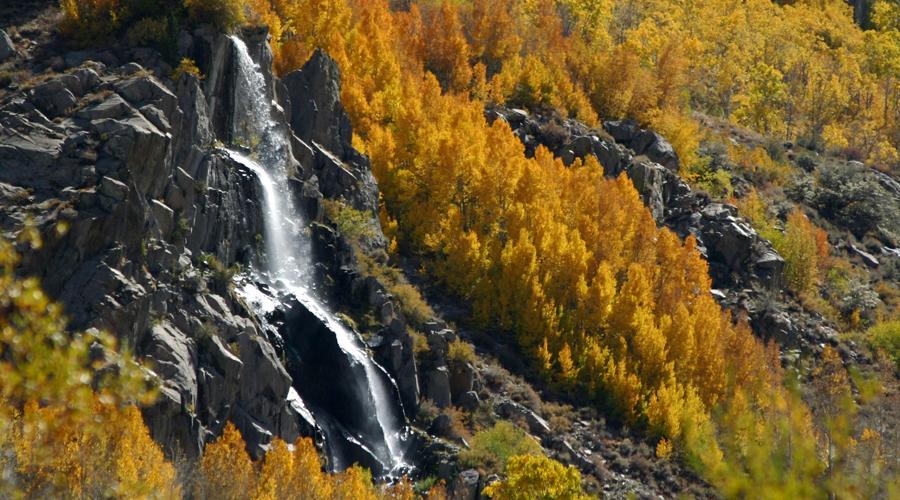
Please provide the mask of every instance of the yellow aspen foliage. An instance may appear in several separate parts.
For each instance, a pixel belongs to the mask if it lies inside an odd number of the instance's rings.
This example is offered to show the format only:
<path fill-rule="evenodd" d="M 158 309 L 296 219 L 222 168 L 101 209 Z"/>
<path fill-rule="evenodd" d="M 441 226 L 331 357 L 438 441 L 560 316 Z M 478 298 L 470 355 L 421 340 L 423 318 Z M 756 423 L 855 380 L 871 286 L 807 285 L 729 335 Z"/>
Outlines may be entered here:
<path fill-rule="evenodd" d="M 537 366 L 545 376 L 553 375 L 553 355 L 550 348 L 548 339 L 545 337 L 542 342 L 537 348 L 535 355 Z"/>
<path fill-rule="evenodd" d="M 672 443 L 668 440 L 662 437 L 657 444 L 655 453 L 658 458 L 665 459 L 669 459 L 674 451 Z"/>
<path fill-rule="evenodd" d="M 50 300 L 41 290 L 38 279 L 17 277 L 15 269 L 20 259 L 7 240 L 0 240 L 0 428 L 1 462 L 7 465 L 0 486 L 0 497 L 37 496 L 61 497 L 67 495 L 98 497 L 173 498 L 179 495 L 172 466 L 165 461 L 159 448 L 150 438 L 138 410 L 128 403 L 150 403 L 153 394 L 143 372 L 126 351 L 118 352 L 113 337 L 103 333 L 68 333 L 61 306 Z M 42 243 L 36 231 L 27 227 L 19 236 L 36 248 Z M 105 354 L 98 359 L 95 352 L 98 348 Z"/>
<path fill-rule="evenodd" d="M 709 470 L 708 474 L 718 485 L 723 494 L 729 498 L 751 496 L 761 498 L 803 498 L 818 497 L 823 495 L 812 478 L 819 478 L 825 468 L 817 455 L 816 439 L 808 410 L 794 394 L 773 394 L 769 402 L 768 418 L 760 419 L 755 416 L 754 403 L 743 391 L 737 391 L 717 424 L 722 428 L 720 442 L 730 459 Z"/>
<path fill-rule="evenodd" d="M 596 273 L 591 282 L 587 297 L 583 303 L 585 320 L 586 325 L 601 332 L 608 327 L 608 323 L 616 298 L 616 281 L 611 267 L 608 263 L 604 262 L 597 266 Z"/>
<path fill-rule="evenodd" d="M 262 460 L 253 463 L 244 451 L 245 444 L 236 428 L 229 422 L 221 438 L 208 446 L 200 462 L 198 485 L 193 494 L 200 498 L 250 498 L 256 500 L 266 500 L 288 498 L 298 498 L 306 500 L 369 500 L 390 499 L 409 500 L 417 498 L 412 485 L 405 477 L 390 487 L 379 488 L 374 485 L 370 471 L 356 465 L 337 473 L 328 473 L 323 470 L 322 463 L 313 441 L 308 438 L 300 438 L 290 447 L 280 439 L 274 439 Z M 430 498 L 441 499 L 447 496 L 439 487 L 428 494 Z"/>
<path fill-rule="evenodd" d="M 470 50 L 468 42 L 463 32 L 463 27 L 454 3 L 445 0 L 441 5 L 439 10 L 425 13 L 424 36 L 426 41 L 424 59 L 425 67 L 434 73 L 438 78 L 448 89 L 459 92 L 465 90 L 471 82 L 473 74 L 469 61 Z"/>
<path fill-rule="evenodd" d="M 17 475 L 25 482 L 27 493 L 38 495 L 56 491 L 87 497 L 110 496 L 137 498 L 176 498 L 180 496 L 176 485 L 174 468 L 165 459 L 158 445 L 151 439 L 138 410 L 133 407 L 119 408 L 101 403 L 98 399 L 94 404 L 94 417 L 105 424 L 101 430 L 85 425 L 54 426 L 49 423 L 65 416 L 65 410 L 58 407 L 42 407 L 34 403 L 26 404 L 18 419 L 13 421 L 14 433 L 13 446 L 15 450 Z"/>
<path fill-rule="evenodd" d="M 741 215 L 748 220 L 755 229 L 768 239 L 772 234 L 773 228 L 773 224 L 767 212 L 767 205 L 755 188 L 738 201 L 737 206 Z"/>
<path fill-rule="evenodd" d="M 801 211 L 794 210 L 788 216 L 783 237 L 772 241 L 775 247 L 785 260 L 784 276 L 787 284 L 791 289 L 799 293 L 810 291 L 816 284 L 818 279 L 819 265 L 818 257 L 820 244 L 817 234 L 817 229 Z"/>
<path fill-rule="evenodd" d="M 63 14 L 63 20 L 60 27 L 62 33 L 84 43 L 92 41 L 101 40 L 110 36 L 119 28 L 121 20 L 120 15 L 122 9 L 119 0 L 62 0 L 60 4 Z"/>
<path fill-rule="evenodd" d="M 303 491 L 297 488 L 298 485 L 293 484 L 294 457 L 288 448 L 286 443 L 280 439 L 275 439 L 266 453 L 259 471 L 255 489 L 252 497 L 261 500 L 272 500 L 289 497 L 293 493 Z"/>
<path fill-rule="evenodd" d="M 469 28 L 468 35 L 471 40 L 472 56 L 481 60 L 485 66 L 487 75 L 492 76 L 502 69 L 504 62 L 512 58 L 519 50 L 522 40 L 516 30 L 514 10 L 517 4 L 512 0 L 493 1 L 489 0 L 474 0 L 466 24 Z"/>
<path fill-rule="evenodd" d="M 326 475 L 322 471 L 322 464 L 314 445 L 311 439 L 305 438 L 297 441 L 294 445 L 294 453 L 293 468 L 290 475 L 290 484 L 299 493 L 308 498 L 316 499 L 321 498 L 329 498 L 332 494 L 332 486 Z"/>
<path fill-rule="evenodd" d="M 246 450 L 246 446 L 239 431 L 230 421 L 226 426 L 222 435 L 215 441 L 207 446 L 200 461 L 197 481 L 195 488 L 195 495 L 204 498 L 227 500 L 234 500 L 246 498 L 256 489 L 256 478 L 253 464 Z"/>
<path fill-rule="evenodd" d="M 572 351 L 568 343 L 564 343 L 557 356 L 557 361 L 559 365 L 558 376 L 561 383 L 565 386 L 567 386 L 574 381 L 577 375 L 578 368 L 573 359 Z"/>
<path fill-rule="evenodd" d="M 357 465 L 354 465 L 342 472 L 338 473 L 333 476 L 333 485 L 332 498 L 335 500 L 378 500 L 378 493 L 372 483 L 371 473 L 367 470 Z"/>
<path fill-rule="evenodd" d="M 116 495 L 134 498 L 140 496 L 163 498 L 175 498 L 180 496 L 176 481 L 174 467 L 166 460 L 160 447 L 150 436 L 139 410 L 134 405 L 118 411 L 108 406 L 103 410 L 114 415 L 115 423 L 105 429 L 113 442 L 112 452 L 115 469 L 114 474 L 117 484 L 115 488 Z"/>
<path fill-rule="evenodd" d="M 841 497 L 859 498 L 876 496 L 880 488 L 879 475 L 882 466 L 878 451 L 878 435 L 870 429 L 864 429 L 859 433 L 854 429 L 853 418 L 858 409 L 851 391 L 850 378 L 837 351 L 829 346 L 823 350 L 822 355 L 812 373 L 811 386 L 816 390 L 810 404 L 816 411 L 826 467 L 825 480 L 830 491 Z"/>
<path fill-rule="evenodd" d="M 734 113 L 735 120 L 741 123 L 750 126 L 767 134 L 779 131 L 784 122 L 782 114 L 784 109 L 784 102 L 787 98 L 787 88 L 783 81 L 783 75 L 779 70 L 763 62 L 759 62 L 753 67 L 749 76 L 750 83 L 743 93 L 735 97 L 737 107 Z"/>
<path fill-rule="evenodd" d="M 485 488 L 484 493 L 490 498 L 501 500 L 524 500 L 538 498 L 550 498 L 564 500 L 578 500 L 590 498 L 582 491 L 580 473 L 572 466 L 566 466 L 556 461 L 540 455 L 521 455 L 510 457 L 506 467 L 506 480 L 494 482 Z"/>

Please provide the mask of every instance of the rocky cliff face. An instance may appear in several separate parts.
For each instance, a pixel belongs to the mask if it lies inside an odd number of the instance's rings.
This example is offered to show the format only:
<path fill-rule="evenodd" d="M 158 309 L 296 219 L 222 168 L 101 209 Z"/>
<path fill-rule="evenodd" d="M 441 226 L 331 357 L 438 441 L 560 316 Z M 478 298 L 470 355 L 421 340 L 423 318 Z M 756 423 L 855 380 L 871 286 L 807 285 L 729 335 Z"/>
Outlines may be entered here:
<path fill-rule="evenodd" d="M 734 206 L 712 201 L 706 193 L 695 191 L 678 175 L 679 160 L 673 148 L 662 136 L 628 121 L 607 121 L 601 129 L 593 129 L 575 120 L 562 118 L 552 113 L 529 112 L 518 109 L 491 107 L 485 113 L 487 120 L 504 119 L 525 146 L 526 155 L 532 155 L 539 145 L 546 147 L 568 165 L 576 159 L 591 156 L 597 159 L 608 176 L 627 174 L 659 225 L 667 226 L 681 237 L 695 236 L 698 249 L 708 263 L 715 296 L 720 303 L 738 315 L 746 314 L 755 332 L 764 339 L 773 338 L 788 349 L 799 348 L 817 351 L 824 343 L 837 342 L 836 331 L 819 315 L 806 311 L 788 297 L 775 298 L 783 287 L 782 278 L 784 259 L 738 213 Z"/>
<path fill-rule="evenodd" d="M 66 69 L 0 99 L 0 227 L 11 238 L 30 225 L 43 235 L 43 246 L 24 250 L 23 274 L 40 276 L 48 292 L 63 303 L 75 329 L 97 328 L 112 331 L 147 361 L 162 383 L 159 402 L 144 413 L 153 435 L 169 451 L 194 456 L 229 420 L 236 423 L 256 456 L 275 435 L 291 441 L 302 434 L 322 438 L 321 430 L 298 394 L 296 377 L 307 368 L 298 339 L 307 339 L 323 325 L 295 308 L 280 308 L 272 318 L 262 318 L 235 289 L 235 275 L 249 281 L 247 270 L 265 258 L 261 242 L 264 229 L 259 182 L 249 169 L 233 159 L 221 146 L 235 143 L 233 118 L 244 110 L 235 93 L 235 48 L 230 38 L 202 29 L 179 37 L 180 52 L 199 61 L 204 79 L 188 74 L 177 81 L 168 80 L 169 68 L 157 54 L 141 49 L 59 54 Z M 332 296 L 376 311 L 387 328 L 382 338 L 385 366 L 396 378 L 408 410 L 414 411 L 420 394 L 410 339 L 398 307 L 377 281 L 361 277 L 354 266 L 353 247 L 323 219 L 322 200 L 330 197 L 370 213 L 376 237 L 369 242 L 372 249 L 384 244 L 376 218 L 377 189 L 366 159 L 351 147 L 349 122 L 339 103 L 340 80 L 335 63 L 318 52 L 306 66 L 282 82 L 264 70 L 273 116 L 290 134 L 293 149 L 291 186 L 301 211 L 311 220 L 319 272 L 331 286 Z M 264 29 L 242 34 L 252 56 L 264 69 L 272 66 Z"/>

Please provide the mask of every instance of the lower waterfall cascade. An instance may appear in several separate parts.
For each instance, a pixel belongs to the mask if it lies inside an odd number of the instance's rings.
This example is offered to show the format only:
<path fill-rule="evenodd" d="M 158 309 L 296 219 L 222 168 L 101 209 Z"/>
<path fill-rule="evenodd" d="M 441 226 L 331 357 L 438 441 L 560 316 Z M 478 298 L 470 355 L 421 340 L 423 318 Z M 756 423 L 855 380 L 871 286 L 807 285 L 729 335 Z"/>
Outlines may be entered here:
<path fill-rule="evenodd" d="M 390 476 L 409 467 L 405 460 L 404 426 L 401 405 L 395 384 L 387 372 L 372 359 L 355 332 L 340 322 L 317 293 L 312 265 L 311 246 L 302 215 L 296 210 L 289 186 L 291 145 L 286 126 L 272 119 L 272 103 L 267 101 L 266 83 L 260 68 L 250 55 L 246 44 L 238 37 L 232 36 L 236 75 L 232 132 L 236 141 L 254 144 L 253 152 L 249 154 L 228 149 L 227 153 L 235 161 L 254 173 L 261 187 L 261 202 L 264 221 L 265 260 L 253 270 L 253 278 L 242 284 L 239 291 L 255 309 L 261 320 L 283 305 L 267 298 L 254 281 L 298 303 L 333 335 L 338 348 L 346 359 L 341 365 L 351 367 L 355 387 L 350 389 L 356 401 L 342 401 L 354 415 L 355 425 L 343 423 L 325 410 L 309 403 L 309 410 L 325 436 L 328 465 L 331 470 L 340 470 L 353 464 L 341 450 L 340 442 L 351 442 L 375 458 L 381 468 L 381 475 Z M 295 389 L 299 384 L 323 384 L 321 380 L 294 380 Z M 302 406 L 296 391 L 292 390 L 292 398 Z"/>

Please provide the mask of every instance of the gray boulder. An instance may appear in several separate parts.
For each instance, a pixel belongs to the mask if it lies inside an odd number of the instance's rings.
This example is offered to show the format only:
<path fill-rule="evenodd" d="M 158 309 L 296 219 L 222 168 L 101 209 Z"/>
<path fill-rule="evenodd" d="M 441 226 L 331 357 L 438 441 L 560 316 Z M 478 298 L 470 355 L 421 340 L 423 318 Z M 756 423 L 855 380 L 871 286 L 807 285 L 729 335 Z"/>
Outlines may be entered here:
<path fill-rule="evenodd" d="M 450 369 L 450 388 L 453 401 L 458 403 L 464 394 L 472 391 L 475 377 L 475 368 L 469 363 L 452 363 Z"/>
<path fill-rule="evenodd" d="M 616 142 L 628 144 L 636 137 L 640 130 L 636 122 L 629 120 L 618 120 L 616 121 L 608 121 L 603 123 L 603 127 L 613 137 Z"/>
<path fill-rule="evenodd" d="M 861 258 L 865 265 L 871 268 L 877 268 L 880 264 L 879 260 L 873 255 L 863 250 L 852 244 L 849 245 L 851 251 L 855 254 Z"/>
<path fill-rule="evenodd" d="M 452 500 L 477 500 L 480 496 L 481 476 L 478 470 L 474 469 L 467 469 L 459 473 L 450 485 L 450 493 L 449 498 Z"/>
<path fill-rule="evenodd" d="M 734 207 L 718 203 L 712 203 L 703 209 L 701 213 L 704 223 L 702 227 L 702 238 L 711 259 L 722 264 L 730 271 L 740 271 L 745 268 L 752 251 L 752 246 L 757 236 L 755 232 L 747 222 L 738 218 Z"/>
<path fill-rule="evenodd" d="M 548 423 L 536 413 L 530 409 L 509 399 L 505 399 L 498 402 L 495 407 L 497 414 L 505 418 L 520 418 L 525 420 L 530 432 L 542 438 L 545 438 L 551 435 L 551 430 Z"/>
<path fill-rule="evenodd" d="M 433 401 L 438 408 L 445 408 L 451 406 L 451 396 L 449 374 L 446 366 L 436 366 L 425 372 L 425 397 Z"/>
<path fill-rule="evenodd" d="M 2 62 L 18 54 L 15 47 L 11 39 L 8 35 L 4 30 L 0 30 L 0 62 Z"/>
<path fill-rule="evenodd" d="M 458 406 L 466 410 L 470 411 L 474 411 L 480 404 L 480 399 L 477 392 L 473 391 L 469 391 L 460 395 L 458 402 Z"/>
<path fill-rule="evenodd" d="M 65 114 L 78 102 L 74 95 L 61 79 L 53 79 L 39 85 L 31 90 L 31 99 L 38 108 L 49 118 L 55 118 Z"/>
<path fill-rule="evenodd" d="M 111 118 L 112 119 L 122 118 L 134 113 L 134 109 L 117 94 L 111 94 L 104 101 L 84 109 L 80 110 L 76 113 L 77 117 L 90 120 Z"/>

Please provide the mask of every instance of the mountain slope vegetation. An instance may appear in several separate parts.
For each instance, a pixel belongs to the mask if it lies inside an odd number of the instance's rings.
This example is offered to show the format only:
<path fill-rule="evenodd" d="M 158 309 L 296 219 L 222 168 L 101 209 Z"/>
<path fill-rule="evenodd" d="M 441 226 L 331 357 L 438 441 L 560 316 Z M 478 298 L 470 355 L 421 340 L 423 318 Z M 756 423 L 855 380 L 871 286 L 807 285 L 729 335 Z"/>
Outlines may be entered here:
<path fill-rule="evenodd" d="M 342 70 L 342 102 L 354 125 L 353 145 L 370 157 L 382 196 L 380 218 L 394 254 L 420 258 L 426 273 L 471 306 L 473 324 L 510 335 L 547 384 L 595 406 L 659 444 L 657 453 L 687 462 L 726 497 L 866 497 L 893 492 L 878 465 L 878 433 L 870 429 L 858 434 L 849 423 L 855 409 L 848 376 L 836 352 L 826 347 L 812 379 L 823 394 L 828 426 L 817 427 L 794 374 L 783 371 L 777 346 L 757 339 L 743 318 L 732 316 L 714 301 L 707 266 L 691 237 L 682 240 L 655 222 L 626 175 L 608 179 L 593 158 L 567 166 L 541 146 L 530 159 L 506 122 L 484 120 L 487 103 L 550 109 L 597 126 L 602 119 L 632 118 L 669 138 L 681 159 L 681 174 L 691 182 L 707 182 L 712 174 L 708 158 L 699 154 L 704 131 L 693 112 L 722 118 L 784 141 L 862 161 L 886 172 L 897 173 L 900 154 L 900 6 L 884 0 L 875 3 L 869 31 L 854 25 L 850 7 L 836 0 L 777 3 L 766 0 L 680 2 L 669 0 L 476 0 L 460 2 L 356 0 L 63 0 L 62 32 L 83 45 L 119 36 L 173 54 L 182 22 L 210 22 L 225 30 L 247 23 L 269 26 L 277 73 L 285 74 L 302 66 L 316 48 L 326 50 Z M 304 471 L 320 470 L 306 441 L 291 452 L 279 441 L 262 464 L 247 464 L 234 430 L 229 428 L 218 448 L 211 446 L 201 464 L 209 481 L 246 481 L 238 488 L 271 498 L 295 479 L 321 497 L 377 495 L 364 472 L 353 468 L 338 476 L 302 477 Z M 805 215 L 790 214 L 782 248 L 789 258 L 788 284 L 798 291 L 808 290 L 815 279 L 816 259 L 826 253 Z M 498 495 L 530 480 L 511 473 L 509 480 L 488 489 Z M 572 470 L 558 470 L 561 491 L 576 491 Z M 541 467 L 540 459 L 516 458 L 520 468 Z M 271 470 L 296 471 L 282 478 Z"/>
<path fill-rule="evenodd" d="M 488 126 L 481 115 L 485 100 L 556 107 L 591 123 L 598 117 L 633 116 L 668 134 L 679 152 L 688 177 L 703 165 L 694 152 L 699 133 L 686 114 L 692 106 L 812 144 L 841 137 L 838 127 L 875 112 L 879 157 L 867 149 L 866 158 L 890 169 L 893 77 L 880 80 L 873 66 L 883 59 L 867 53 L 862 38 L 890 41 L 892 30 L 861 32 L 840 3 L 777 5 L 767 2 L 691 5 L 696 11 L 669 4 L 588 5 L 560 2 L 443 4 L 415 3 L 397 11 L 375 1 L 321 6 L 315 1 L 299 12 L 318 12 L 314 21 L 301 25 L 286 6 L 273 2 L 256 9 L 296 27 L 281 34 L 280 68 L 291 69 L 313 47 L 324 46 L 344 69 L 344 98 L 363 150 L 370 154 L 384 197 L 384 225 L 395 228 L 400 250 L 425 256 L 432 272 L 455 292 L 471 301 L 478 321 L 513 332 L 524 350 L 549 379 L 584 393 L 652 433 L 676 439 L 712 480 L 734 494 L 760 487 L 768 494 L 813 494 L 824 468 L 816 456 L 812 427 L 803 405 L 783 387 L 777 361 L 745 328 L 724 315 L 711 298 L 705 266 L 691 245 L 656 227 L 626 179 L 603 180 L 596 165 L 565 166 L 540 149 L 533 160 L 523 159 L 522 148 L 501 122 Z M 746 428 L 772 436 L 771 440 L 749 443 Z M 885 90 L 879 99 L 864 98 L 863 88 L 872 94 Z M 853 109 L 853 103 L 869 103 L 867 110 Z M 775 47 L 790 47 L 795 56 Z"/>

